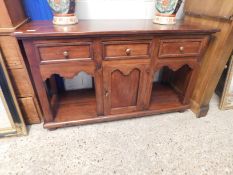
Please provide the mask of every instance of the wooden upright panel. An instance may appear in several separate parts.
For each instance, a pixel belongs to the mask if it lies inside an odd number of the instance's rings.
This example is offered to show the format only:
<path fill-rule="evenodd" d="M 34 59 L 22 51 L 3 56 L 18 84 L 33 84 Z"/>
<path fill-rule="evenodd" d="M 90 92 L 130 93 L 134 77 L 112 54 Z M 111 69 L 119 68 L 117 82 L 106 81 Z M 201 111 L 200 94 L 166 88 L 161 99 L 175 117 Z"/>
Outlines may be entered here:
<path fill-rule="evenodd" d="M 26 124 L 34 124 L 39 123 L 41 122 L 39 117 L 38 116 L 39 111 L 38 110 L 36 107 L 37 105 L 35 101 L 36 100 L 31 97 L 26 97 L 28 98 L 20 98 L 18 99 L 21 110 L 24 118 L 26 122 Z"/>
<path fill-rule="evenodd" d="M 6 32 L 10 30 L 13 31 L 15 27 L 16 27 L 24 22 L 27 18 L 24 12 L 22 2 L 24 0 L 0 0 L 0 9 L 1 7 L 0 14 L 0 31 Z"/>
<path fill-rule="evenodd" d="M 232 19 L 233 11 L 233 0 L 208 0 L 204 1 L 200 0 L 186 0 L 186 12 L 185 21 L 192 24 L 196 24 L 200 25 L 204 24 L 209 27 L 216 27 L 221 29 L 221 32 L 215 34 L 210 43 L 210 45 L 201 64 L 200 70 L 198 74 L 197 84 L 196 85 L 192 97 L 192 110 L 200 117 L 204 116 L 207 114 L 209 107 L 209 103 L 212 96 L 222 73 L 227 62 L 229 58 L 233 48 L 233 23 Z"/>
<path fill-rule="evenodd" d="M 190 12 L 201 15 L 210 16 L 217 18 L 223 18 L 228 19 L 232 18 L 233 12 L 233 5 L 232 0 L 186 0 L 185 9 L 188 12 Z"/>
<path fill-rule="evenodd" d="M 14 36 L 12 36 L 12 32 L 13 32 L 20 26 L 28 20 L 24 12 L 22 1 L 24 0 L 0 0 L 0 44 L 2 51 L 4 60 L 6 64 L 10 77 L 13 87 L 19 102 L 19 105 L 23 114 L 23 116 L 27 124 L 40 123 L 40 111 L 34 91 L 24 62 L 18 42 Z"/>
<path fill-rule="evenodd" d="M 5 60 L 7 68 L 10 69 L 22 69 L 23 67 L 23 60 L 20 51 L 18 43 L 15 37 L 5 35 L 7 36 L 0 36 L 0 42 L 2 49 L 3 54 L 7 59 Z"/>

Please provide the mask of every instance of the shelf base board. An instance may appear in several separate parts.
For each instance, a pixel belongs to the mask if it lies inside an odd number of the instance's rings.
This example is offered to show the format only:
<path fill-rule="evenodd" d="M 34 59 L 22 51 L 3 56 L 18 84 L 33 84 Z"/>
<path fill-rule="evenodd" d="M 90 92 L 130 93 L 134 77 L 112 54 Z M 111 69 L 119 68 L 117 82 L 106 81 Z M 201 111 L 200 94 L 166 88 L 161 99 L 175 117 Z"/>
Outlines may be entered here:
<path fill-rule="evenodd" d="M 141 111 L 125 114 L 121 114 L 104 116 L 100 116 L 87 119 L 79 120 L 68 121 L 58 122 L 49 122 L 44 124 L 44 128 L 49 129 L 54 129 L 64 127 L 74 126 L 88 124 L 92 124 L 97 123 L 114 121 L 126 119 L 136 118 L 149 116 L 166 113 L 183 111 L 189 109 L 190 107 L 190 105 L 182 105 L 182 106 L 174 108 L 169 108 L 171 109 L 165 108 L 167 109 L 153 110 Z"/>
<path fill-rule="evenodd" d="M 64 94 L 60 95 L 59 107 L 55 118 L 53 122 L 49 122 L 44 124 L 44 128 L 50 129 L 54 129 L 58 128 L 78 125 L 91 124 L 96 123 L 113 121 L 133 118 L 149 116 L 163 113 L 176 112 L 182 112 L 190 108 L 190 105 L 185 105 L 180 102 L 177 92 L 168 85 L 167 84 L 155 83 L 153 86 L 153 88 L 151 96 L 151 100 L 149 109 L 142 111 L 137 111 L 130 113 L 119 114 L 103 116 L 98 116 L 96 113 L 96 101 L 94 89 L 90 89 L 74 91 L 68 92 Z"/>

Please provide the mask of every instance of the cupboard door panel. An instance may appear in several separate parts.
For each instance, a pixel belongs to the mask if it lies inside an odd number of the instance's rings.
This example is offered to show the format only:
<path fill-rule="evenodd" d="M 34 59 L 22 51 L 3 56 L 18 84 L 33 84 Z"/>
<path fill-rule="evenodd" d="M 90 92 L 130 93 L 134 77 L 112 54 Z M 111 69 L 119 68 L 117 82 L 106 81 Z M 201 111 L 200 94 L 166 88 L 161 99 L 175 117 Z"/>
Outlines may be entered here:
<path fill-rule="evenodd" d="M 114 114 L 126 113 L 138 111 L 143 109 L 143 98 L 144 98 L 143 94 L 146 86 L 148 75 L 145 70 L 148 69 L 149 62 L 138 61 L 128 62 L 123 61 L 119 62 L 112 61 L 112 62 L 105 63 L 103 67 L 104 69 L 103 76 L 104 74 L 104 109 L 105 115 Z"/>
<path fill-rule="evenodd" d="M 135 69 L 131 71 L 129 75 L 124 75 L 123 73 L 118 70 L 112 72 L 111 79 L 111 86 L 112 84 L 111 91 L 111 107 L 114 108 L 132 106 L 136 106 L 137 104 L 137 99 L 139 87 L 140 79 L 140 70 L 136 69 Z"/>

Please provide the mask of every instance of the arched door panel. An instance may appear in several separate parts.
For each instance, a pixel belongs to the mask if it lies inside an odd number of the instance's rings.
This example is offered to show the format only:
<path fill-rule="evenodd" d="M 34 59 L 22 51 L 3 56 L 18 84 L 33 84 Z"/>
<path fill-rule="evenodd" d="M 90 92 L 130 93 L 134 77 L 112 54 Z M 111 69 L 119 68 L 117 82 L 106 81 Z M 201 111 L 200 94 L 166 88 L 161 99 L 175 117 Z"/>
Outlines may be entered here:
<path fill-rule="evenodd" d="M 106 115 L 124 113 L 137 111 L 143 108 L 143 104 L 142 95 L 145 84 L 144 81 L 146 80 L 145 75 L 145 69 L 146 65 L 142 64 L 129 64 L 125 63 L 127 64 L 122 64 L 118 65 L 110 64 L 104 66 L 104 109 Z"/>

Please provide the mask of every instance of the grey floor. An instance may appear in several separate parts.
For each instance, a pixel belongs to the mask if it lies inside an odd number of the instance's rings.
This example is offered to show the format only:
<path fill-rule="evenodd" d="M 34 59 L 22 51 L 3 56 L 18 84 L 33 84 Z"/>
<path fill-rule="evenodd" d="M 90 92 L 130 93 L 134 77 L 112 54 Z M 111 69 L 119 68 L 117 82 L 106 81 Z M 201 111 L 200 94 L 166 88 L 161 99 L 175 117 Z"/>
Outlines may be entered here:
<path fill-rule="evenodd" d="M 61 175 L 65 174 L 72 175 L 109 175 L 113 174 L 128 175 L 154 175 L 158 174 L 179 175 L 218 175 L 233 174 L 233 110 L 221 111 L 217 108 L 218 101 L 216 97 L 211 101 L 211 109 L 208 116 L 200 119 L 196 119 L 193 113 L 189 111 L 182 113 L 174 113 L 149 117 L 113 122 L 60 129 L 51 132 L 42 128 L 42 125 L 35 125 L 31 127 L 29 136 L 16 138 L 6 138 L 0 140 L 0 175 L 14 174 L 25 175 Z"/>

